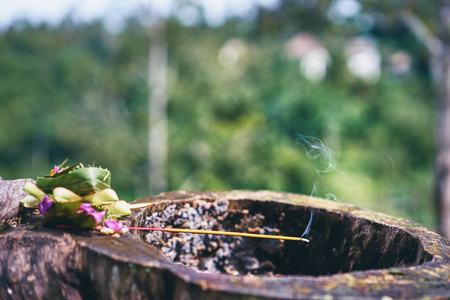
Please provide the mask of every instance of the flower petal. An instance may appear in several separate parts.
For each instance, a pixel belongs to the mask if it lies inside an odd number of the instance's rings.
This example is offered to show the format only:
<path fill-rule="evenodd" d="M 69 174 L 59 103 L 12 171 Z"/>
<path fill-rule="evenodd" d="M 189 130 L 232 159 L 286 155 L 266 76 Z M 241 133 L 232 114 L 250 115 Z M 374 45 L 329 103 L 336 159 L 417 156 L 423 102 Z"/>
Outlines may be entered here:
<path fill-rule="evenodd" d="M 123 228 L 122 224 L 119 223 L 111 219 L 109 219 L 104 222 L 105 227 L 115 230 L 113 231 L 119 231 Z"/>
<path fill-rule="evenodd" d="M 100 212 L 96 212 L 91 214 L 94 218 L 97 224 L 103 223 L 102 222 L 104 217 L 106 213 L 106 211 L 102 211 Z"/>
<path fill-rule="evenodd" d="M 81 213 L 85 215 L 90 215 L 96 212 L 96 210 L 92 208 L 90 204 L 88 203 L 82 203 L 78 210 L 76 211 L 79 213 Z"/>
<path fill-rule="evenodd" d="M 50 208 L 54 205 L 54 202 L 50 200 L 49 196 L 47 195 L 43 197 L 39 205 L 40 214 L 45 215 Z"/>

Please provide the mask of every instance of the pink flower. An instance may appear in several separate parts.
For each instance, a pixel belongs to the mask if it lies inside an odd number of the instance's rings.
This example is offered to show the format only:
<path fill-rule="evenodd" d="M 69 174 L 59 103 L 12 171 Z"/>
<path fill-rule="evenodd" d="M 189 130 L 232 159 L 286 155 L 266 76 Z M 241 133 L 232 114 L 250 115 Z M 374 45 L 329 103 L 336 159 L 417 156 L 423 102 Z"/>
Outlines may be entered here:
<path fill-rule="evenodd" d="M 82 203 L 78 210 L 76 211 L 79 213 L 83 213 L 81 214 L 87 215 L 92 214 L 96 212 L 96 210 L 92 208 L 90 203 Z"/>
<path fill-rule="evenodd" d="M 99 212 L 92 208 L 90 203 L 82 203 L 77 212 L 84 215 L 89 215 L 93 217 L 95 219 L 96 223 L 97 224 L 101 224 L 106 213 L 106 211 L 103 211 Z"/>
<path fill-rule="evenodd" d="M 122 225 L 122 224 L 110 219 L 109 219 L 104 222 L 104 226 L 98 225 L 97 228 L 101 233 L 118 237 L 120 233 L 121 234 L 125 234 L 127 231 L 128 233 L 128 228 Z"/>
<path fill-rule="evenodd" d="M 54 167 L 51 171 L 50 176 L 52 176 L 63 171 L 59 166 L 54 166 Z"/>
<path fill-rule="evenodd" d="M 100 212 L 96 212 L 91 214 L 92 218 L 93 216 L 97 224 L 101 224 L 106 213 L 106 211 L 102 211 Z"/>
<path fill-rule="evenodd" d="M 105 227 L 109 228 L 115 231 L 119 231 L 123 229 L 123 225 L 122 224 L 110 219 L 109 219 L 104 222 Z"/>

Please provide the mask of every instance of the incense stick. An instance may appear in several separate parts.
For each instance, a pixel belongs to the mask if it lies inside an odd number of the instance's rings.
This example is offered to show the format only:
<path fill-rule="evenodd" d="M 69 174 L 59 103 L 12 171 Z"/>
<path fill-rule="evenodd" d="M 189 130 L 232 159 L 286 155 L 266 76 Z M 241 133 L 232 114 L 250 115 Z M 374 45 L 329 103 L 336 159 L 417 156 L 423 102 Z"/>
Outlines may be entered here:
<path fill-rule="evenodd" d="M 299 237 L 281 236 L 272 235 L 256 234 L 236 232 L 223 231 L 203 230 L 186 229 L 174 228 L 159 228 L 137 227 L 128 227 L 128 229 L 133 230 L 161 231 L 176 233 L 183 233 L 206 234 L 218 235 L 239 236 L 244 237 L 261 238 L 270 239 L 287 240 L 298 241 L 309 242 L 309 240 L 304 238 Z"/>

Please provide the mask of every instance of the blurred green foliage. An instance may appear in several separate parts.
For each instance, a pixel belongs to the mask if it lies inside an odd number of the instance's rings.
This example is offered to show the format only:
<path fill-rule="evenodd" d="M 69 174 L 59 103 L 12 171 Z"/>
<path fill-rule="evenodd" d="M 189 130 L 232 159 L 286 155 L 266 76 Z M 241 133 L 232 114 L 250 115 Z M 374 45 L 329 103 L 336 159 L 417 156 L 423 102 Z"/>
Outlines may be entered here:
<path fill-rule="evenodd" d="M 194 27 L 184 27 L 175 18 L 167 21 L 167 37 L 169 53 L 169 147 L 168 172 L 169 190 L 185 189 L 192 190 L 265 189 L 310 194 L 318 176 L 314 168 L 315 163 L 295 141 L 298 134 L 319 137 L 334 152 L 337 170 L 323 176 L 319 197 L 332 193 L 340 200 L 371 209 L 415 220 L 429 227 L 435 227 L 432 196 L 434 150 L 433 129 L 433 96 L 424 51 L 405 28 L 373 30 L 383 58 L 397 50 L 408 49 L 414 58 L 412 71 L 404 76 L 395 75 L 383 64 L 381 79 L 372 84 L 353 78 L 345 66 L 344 44 L 350 34 L 362 34 L 344 24 L 338 28 L 321 16 L 299 9 L 301 16 L 283 8 L 275 12 L 261 10 L 252 21 L 234 19 L 219 27 L 211 28 L 202 23 Z M 130 19 L 121 33 L 110 34 L 99 21 L 81 25 L 68 19 L 56 28 L 18 23 L 0 35 L 0 175 L 5 179 L 42 176 L 66 158 L 72 163 L 96 164 L 112 171 L 112 186 L 126 201 L 148 196 L 148 162 L 147 155 L 148 99 L 147 76 L 148 68 L 149 30 L 135 19 Z M 303 30 L 315 33 L 330 52 L 333 60 L 324 82 L 315 83 L 306 79 L 300 71 L 298 61 L 287 57 L 283 49 L 286 39 Z M 245 43 L 246 51 L 236 66 L 228 67 L 219 62 L 218 53 L 227 41 L 237 38 Z M 280 24 L 279 12 L 285 13 Z"/>

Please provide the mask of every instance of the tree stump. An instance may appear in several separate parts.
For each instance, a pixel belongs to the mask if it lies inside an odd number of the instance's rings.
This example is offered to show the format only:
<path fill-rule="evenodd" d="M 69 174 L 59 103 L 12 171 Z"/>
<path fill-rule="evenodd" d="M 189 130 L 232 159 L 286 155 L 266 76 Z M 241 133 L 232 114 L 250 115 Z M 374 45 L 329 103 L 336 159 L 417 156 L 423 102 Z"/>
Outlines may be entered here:
<path fill-rule="evenodd" d="M 25 215 L 17 226 L 11 225 L 0 232 L 0 299 L 188 299 L 360 299 L 390 297 L 385 299 L 450 298 L 450 242 L 420 225 L 410 221 L 362 209 L 346 204 L 293 194 L 263 191 L 232 191 L 228 192 L 169 192 L 150 198 L 140 199 L 135 202 L 154 202 L 155 206 L 135 212 L 126 221 L 126 225 L 141 226 L 151 213 L 162 210 L 169 205 L 191 203 L 196 200 L 213 201 L 220 198 L 230 200 L 230 207 L 262 212 L 267 216 L 275 216 L 280 213 L 286 214 L 282 232 L 299 236 L 298 228 L 303 228 L 308 220 L 310 208 L 314 208 L 317 216 L 313 221 L 310 243 L 289 242 L 285 247 L 283 255 L 284 259 L 277 262 L 287 275 L 281 277 L 259 276 L 238 276 L 201 273 L 170 261 L 158 250 L 143 242 L 144 232 L 134 232 L 117 238 L 102 235 L 92 230 L 59 229 L 43 227 L 36 229 L 31 228 L 40 218 L 31 214 Z"/>

